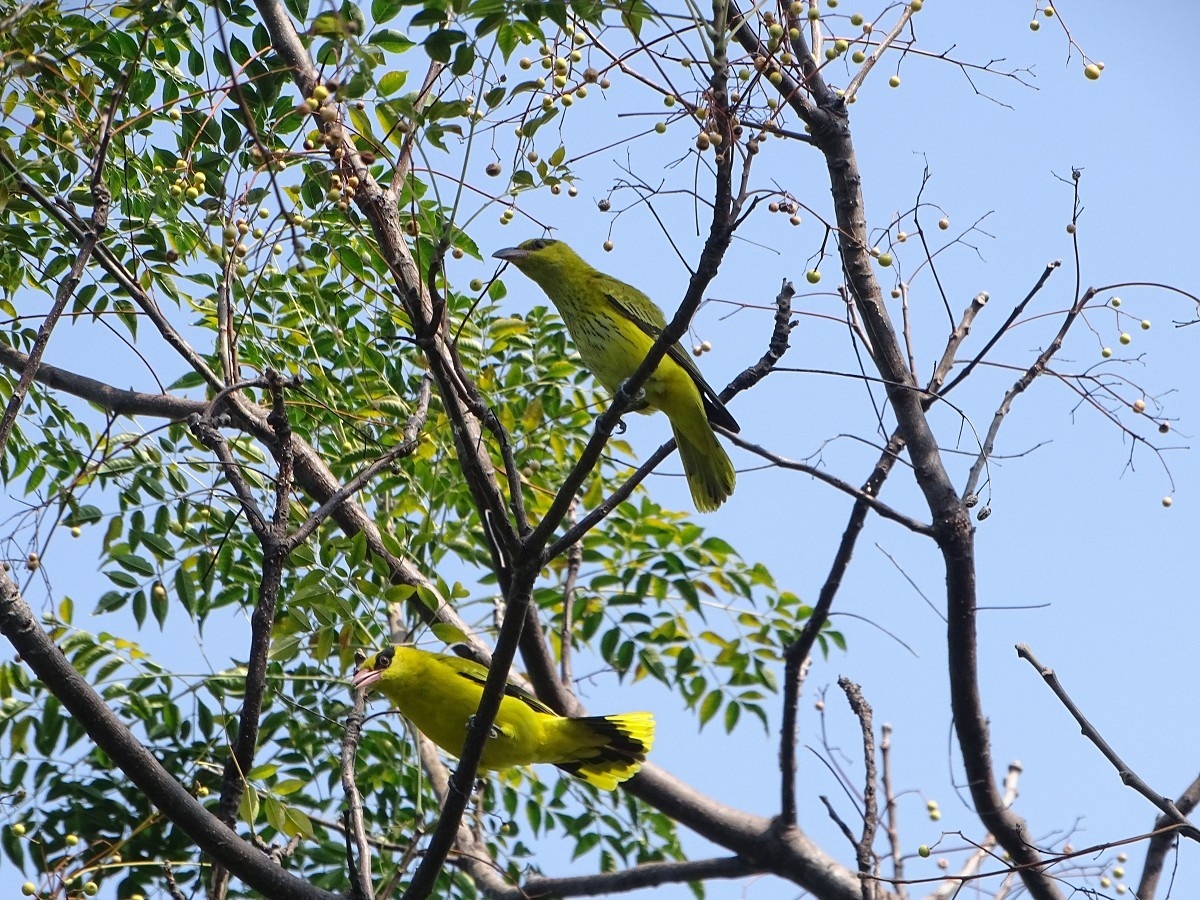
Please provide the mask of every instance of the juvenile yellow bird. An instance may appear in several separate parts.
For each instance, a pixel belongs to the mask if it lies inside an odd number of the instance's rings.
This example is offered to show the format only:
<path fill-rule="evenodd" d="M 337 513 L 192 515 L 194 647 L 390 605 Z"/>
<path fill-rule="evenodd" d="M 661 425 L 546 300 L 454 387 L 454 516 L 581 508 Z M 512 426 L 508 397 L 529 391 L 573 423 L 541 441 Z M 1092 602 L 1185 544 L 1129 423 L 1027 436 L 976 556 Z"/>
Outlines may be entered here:
<path fill-rule="evenodd" d="M 494 253 L 493 257 L 510 262 L 539 285 L 559 310 L 586 367 L 602 385 L 612 392 L 633 374 L 667 324 L 662 310 L 641 291 L 592 267 L 564 242 L 551 239 L 534 239 Z M 702 376 L 692 358 L 679 343 L 674 343 L 642 387 L 644 402 L 637 411 L 648 413 L 658 409 L 666 413 L 670 421 L 695 506 L 701 513 L 715 510 L 732 494 L 735 481 L 734 466 L 714 435 L 713 423 L 736 433 L 740 427 Z"/>
<path fill-rule="evenodd" d="M 498 769 L 540 763 L 550 763 L 602 789 L 611 790 L 638 772 L 654 740 L 654 719 L 648 711 L 609 716 L 573 718 L 561 716 L 526 691 L 508 683 L 481 759 L 481 769 Z M 351 680 L 355 688 L 379 689 L 412 724 L 436 744 L 456 756 L 462 751 L 470 721 L 477 710 L 489 670 L 481 664 L 455 656 L 430 652 L 406 646 L 396 646 L 367 658 Z"/>

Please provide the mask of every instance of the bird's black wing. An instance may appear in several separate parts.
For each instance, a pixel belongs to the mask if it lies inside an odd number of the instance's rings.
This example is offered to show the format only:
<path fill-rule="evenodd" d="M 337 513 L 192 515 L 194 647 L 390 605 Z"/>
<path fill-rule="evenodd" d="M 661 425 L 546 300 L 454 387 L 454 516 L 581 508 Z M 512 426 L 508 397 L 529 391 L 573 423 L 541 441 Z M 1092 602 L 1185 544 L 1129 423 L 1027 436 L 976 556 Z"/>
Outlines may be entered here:
<path fill-rule="evenodd" d="M 556 712 L 527 691 L 506 680 L 504 694 L 519 700 L 536 712 L 554 716 L 558 716 Z M 471 663 L 471 667 L 455 665 L 451 666 L 458 675 L 477 684 L 482 688 L 485 684 L 488 670 L 481 665 L 472 661 L 459 658 L 446 656 L 446 660 L 459 663 Z"/>
<path fill-rule="evenodd" d="M 700 391 L 706 415 L 710 423 L 720 426 L 734 433 L 740 432 L 740 426 L 727 409 L 717 393 L 706 381 L 692 358 L 678 341 L 667 348 L 667 355 L 687 372 Z M 603 294 L 619 315 L 632 322 L 653 340 L 657 340 L 665 327 L 665 321 L 647 321 L 645 315 L 606 289 Z M 646 304 L 651 308 L 655 308 L 647 297 Z M 623 285 L 627 290 L 636 291 L 632 286 Z"/>

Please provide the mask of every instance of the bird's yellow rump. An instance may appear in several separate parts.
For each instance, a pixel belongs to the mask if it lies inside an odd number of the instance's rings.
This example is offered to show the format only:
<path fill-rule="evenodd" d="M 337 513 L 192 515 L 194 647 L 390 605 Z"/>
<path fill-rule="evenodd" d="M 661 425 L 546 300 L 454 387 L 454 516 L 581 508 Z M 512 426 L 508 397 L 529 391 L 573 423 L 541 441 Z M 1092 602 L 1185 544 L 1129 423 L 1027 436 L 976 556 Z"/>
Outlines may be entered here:
<path fill-rule="evenodd" d="M 550 239 L 534 239 L 494 253 L 493 257 L 510 262 L 538 284 L 559 310 L 582 359 L 595 378 L 611 392 L 632 375 L 667 324 L 662 310 L 641 291 L 592 267 L 564 242 Z M 714 434 L 712 423 L 737 433 L 740 427 L 702 376 L 693 360 L 679 343 L 673 344 L 642 388 L 644 400 L 639 412 L 664 411 L 669 418 L 695 505 L 702 512 L 715 510 L 732 494 L 735 480 L 734 466 Z"/>
<path fill-rule="evenodd" d="M 654 719 L 648 711 L 611 716 L 574 718 L 561 716 L 526 691 L 508 683 L 481 759 L 481 768 L 496 769 L 540 763 L 550 763 L 602 789 L 611 790 L 638 772 L 654 740 Z M 455 656 L 398 646 L 369 657 L 353 677 L 353 686 L 380 690 L 410 722 L 436 744 L 456 756 L 462 751 L 470 721 L 477 711 L 489 670 L 481 664 Z"/>

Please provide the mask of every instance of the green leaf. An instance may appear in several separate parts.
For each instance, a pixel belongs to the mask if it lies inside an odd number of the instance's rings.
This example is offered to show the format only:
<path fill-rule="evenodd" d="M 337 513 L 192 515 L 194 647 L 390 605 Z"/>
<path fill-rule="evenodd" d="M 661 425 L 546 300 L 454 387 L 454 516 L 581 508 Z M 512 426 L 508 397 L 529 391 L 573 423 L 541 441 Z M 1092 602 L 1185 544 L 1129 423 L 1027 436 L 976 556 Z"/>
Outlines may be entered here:
<path fill-rule="evenodd" d="M 97 615 L 113 611 L 118 609 L 124 606 L 128 599 L 128 595 L 122 592 L 116 591 L 108 591 L 102 595 L 95 608 L 92 614 Z"/>
<path fill-rule="evenodd" d="M 397 94 L 403 87 L 407 79 L 407 71 L 391 71 L 384 74 L 379 80 L 378 89 L 380 95 L 386 97 Z"/>
<path fill-rule="evenodd" d="M 259 799 L 258 794 L 252 784 L 245 783 L 243 793 L 239 806 L 239 818 L 252 828 L 253 828 L 258 817 L 259 807 Z"/>
<path fill-rule="evenodd" d="M 430 58 L 437 62 L 446 63 L 450 62 L 453 45 L 467 40 L 466 34 L 456 29 L 441 28 L 429 34 L 423 43 L 425 49 Z"/>
<path fill-rule="evenodd" d="M 707 695 L 701 704 L 699 712 L 700 724 L 702 728 L 718 711 L 722 703 L 722 693 L 718 690 L 712 690 Z"/>
<path fill-rule="evenodd" d="M 148 576 L 153 576 L 157 571 L 154 565 L 149 561 L 142 557 L 135 554 L 125 553 L 113 553 L 112 560 L 125 569 L 129 571 Z"/>
<path fill-rule="evenodd" d="M 403 0 L 372 0 L 371 8 L 372 18 L 377 24 L 381 24 L 395 17 L 404 6 Z"/>
<path fill-rule="evenodd" d="M 383 29 L 373 33 L 370 37 L 369 42 L 378 46 L 387 52 L 402 53 L 416 44 L 401 32 L 390 29 Z"/>

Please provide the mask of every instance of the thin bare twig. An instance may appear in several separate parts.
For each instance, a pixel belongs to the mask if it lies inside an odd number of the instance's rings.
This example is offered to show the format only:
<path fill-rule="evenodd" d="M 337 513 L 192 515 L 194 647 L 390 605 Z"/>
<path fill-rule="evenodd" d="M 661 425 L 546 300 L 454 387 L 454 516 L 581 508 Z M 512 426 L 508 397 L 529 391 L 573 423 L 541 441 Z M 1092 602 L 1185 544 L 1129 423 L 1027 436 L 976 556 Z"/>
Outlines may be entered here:
<path fill-rule="evenodd" d="M 1087 719 L 1062 686 L 1054 670 L 1041 664 L 1026 643 L 1018 643 L 1016 649 L 1019 657 L 1026 660 L 1035 668 L 1071 715 L 1075 718 L 1083 733 L 1116 769 L 1122 783 L 1141 794 L 1162 811 L 1172 825 L 1178 826 L 1179 834 L 1200 843 L 1200 831 L 1175 804 L 1171 799 L 1154 790 L 1124 762 Z"/>
<path fill-rule="evenodd" d="M 863 695 L 860 686 L 843 676 L 837 681 L 845 694 L 852 710 L 859 721 L 862 734 L 864 767 L 863 820 L 861 836 L 855 843 L 856 858 L 861 880 L 863 900 L 873 900 L 877 895 L 878 884 L 870 877 L 877 874 L 876 858 L 872 847 L 879 822 L 877 792 L 878 785 L 872 708 Z"/>

